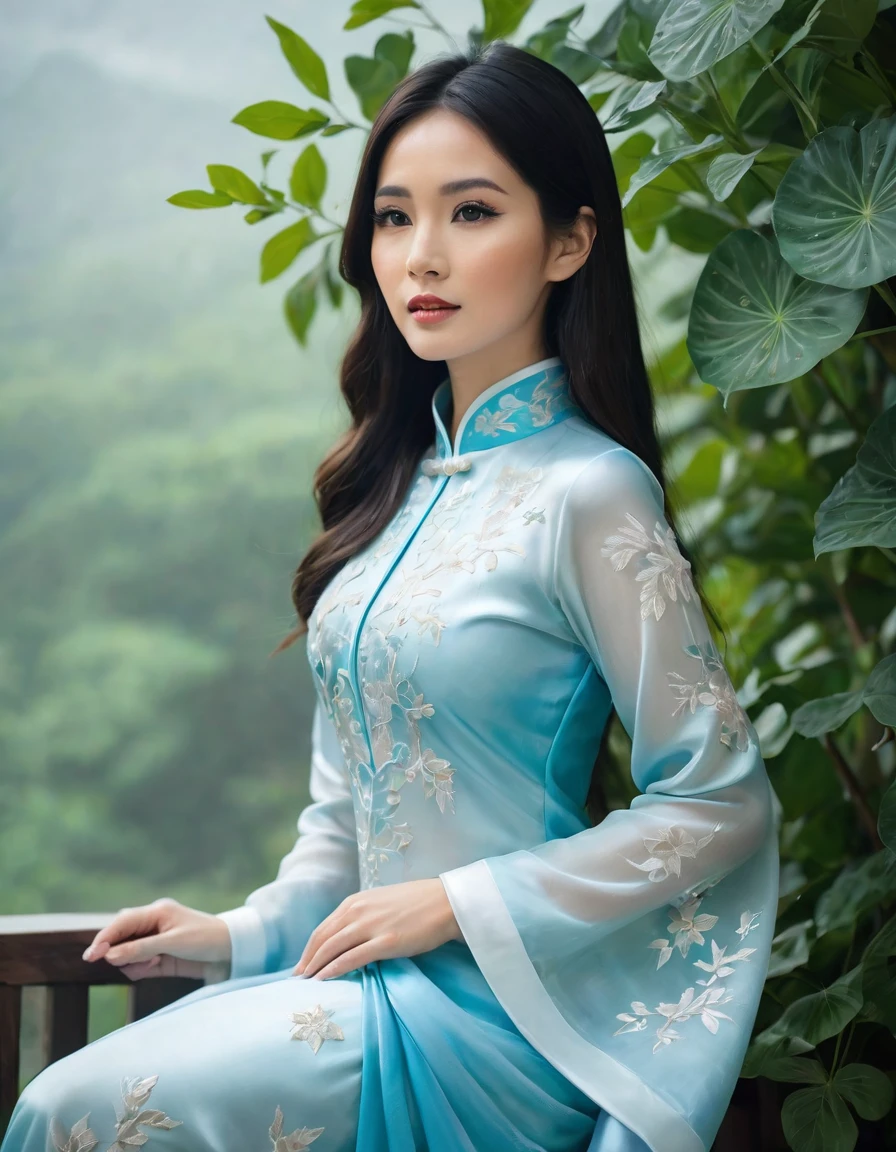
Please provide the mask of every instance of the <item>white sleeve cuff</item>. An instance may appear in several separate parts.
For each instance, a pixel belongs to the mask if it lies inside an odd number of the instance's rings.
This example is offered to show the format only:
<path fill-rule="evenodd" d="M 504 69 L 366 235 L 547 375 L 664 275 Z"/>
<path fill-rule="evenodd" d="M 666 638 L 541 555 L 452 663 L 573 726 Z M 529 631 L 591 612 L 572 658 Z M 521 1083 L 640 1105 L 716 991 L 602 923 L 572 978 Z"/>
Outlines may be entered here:
<path fill-rule="evenodd" d="M 253 906 L 245 905 L 216 914 L 227 924 L 231 939 L 231 957 L 229 979 L 264 973 L 267 953 L 266 935 L 263 921 L 259 912 Z"/>

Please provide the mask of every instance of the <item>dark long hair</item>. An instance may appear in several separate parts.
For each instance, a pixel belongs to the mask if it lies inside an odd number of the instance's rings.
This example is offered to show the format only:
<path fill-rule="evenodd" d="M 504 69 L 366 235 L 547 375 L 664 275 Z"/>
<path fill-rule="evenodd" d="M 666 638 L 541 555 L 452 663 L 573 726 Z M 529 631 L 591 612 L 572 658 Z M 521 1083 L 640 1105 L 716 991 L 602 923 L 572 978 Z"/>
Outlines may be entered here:
<path fill-rule="evenodd" d="M 300 623 L 271 654 L 284 650 L 307 631 L 307 622 L 323 589 L 342 567 L 384 528 L 399 508 L 420 457 L 435 437 L 430 405 L 435 388 L 447 374 L 446 362 L 417 358 L 394 323 L 374 275 L 371 261 L 372 209 L 382 155 L 396 133 L 420 115 L 441 107 L 467 118 L 537 194 L 547 232 L 571 228 L 582 204 L 594 208 L 598 229 L 589 257 L 573 276 L 552 286 L 545 314 L 545 356 L 559 355 L 568 370 L 570 396 L 593 422 L 647 464 L 663 487 L 668 524 L 678 533 L 668 496 L 650 386 L 641 349 L 635 298 L 627 257 L 621 206 L 611 157 L 600 122 L 577 85 L 557 68 L 526 51 L 499 40 L 465 53 L 438 57 L 408 75 L 380 110 L 366 143 L 342 241 L 339 271 L 360 296 L 361 314 L 342 361 L 340 385 L 350 413 L 351 425 L 314 472 L 314 493 L 323 528 L 299 564 L 292 583 L 292 598 Z M 608 722 L 595 764 L 586 806 L 595 823 L 603 816 L 600 764 L 606 753 Z M 722 627 L 692 573 L 705 610 L 721 633 Z M 680 541 L 681 553 L 694 565 L 694 559 Z"/>

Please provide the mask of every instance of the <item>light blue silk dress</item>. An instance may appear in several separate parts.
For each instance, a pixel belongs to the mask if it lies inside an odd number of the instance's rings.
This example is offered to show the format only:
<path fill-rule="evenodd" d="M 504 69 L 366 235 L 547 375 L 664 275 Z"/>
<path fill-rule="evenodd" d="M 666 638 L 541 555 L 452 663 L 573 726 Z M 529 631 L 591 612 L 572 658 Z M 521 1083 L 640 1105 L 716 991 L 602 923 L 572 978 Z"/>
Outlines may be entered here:
<path fill-rule="evenodd" d="M 708 1152 L 734 1090 L 767 971 L 779 887 L 776 806 L 755 733 L 713 643 L 684 559 L 664 515 L 661 486 L 639 458 L 592 424 L 572 400 L 563 361 L 551 356 L 493 383 L 464 413 L 452 445 L 450 380 L 432 396 L 434 435 L 394 519 L 326 586 L 309 621 L 307 652 L 317 694 L 312 737 L 311 801 L 298 818 L 298 839 L 273 879 L 223 916 L 233 937 L 232 964 L 197 991 L 51 1065 L 30 1082 L 16 1108 L 1 1152 L 121 1152 L 146 1142 L 151 1152 L 291 1152 L 314 1144 L 315 1152 Z M 412 957 L 382 960 L 328 981 L 290 975 L 312 930 L 351 893 L 374 886 L 439 876 L 465 938 Z M 613 705 L 632 740 L 633 803 L 592 827 L 583 809 L 596 750 Z"/>

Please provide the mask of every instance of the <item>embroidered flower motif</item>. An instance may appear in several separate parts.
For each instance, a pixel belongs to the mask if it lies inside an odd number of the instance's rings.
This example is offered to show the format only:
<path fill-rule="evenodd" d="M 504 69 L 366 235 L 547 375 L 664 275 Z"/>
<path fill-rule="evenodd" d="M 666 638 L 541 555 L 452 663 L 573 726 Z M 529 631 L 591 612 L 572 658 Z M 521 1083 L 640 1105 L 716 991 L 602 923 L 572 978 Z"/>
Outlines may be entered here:
<path fill-rule="evenodd" d="M 315 628 L 309 627 L 308 652 L 319 693 L 335 726 L 354 792 L 361 886 L 365 888 L 380 883 L 380 867 L 405 852 L 415 838 L 407 822 L 398 823 L 403 788 L 421 779 L 424 798 L 434 800 L 442 813 L 454 813 L 454 766 L 427 742 L 426 727 L 435 710 L 413 681 L 413 669 L 401 668 L 400 650 L 412 629 L 438 646 L 446 625 L 438 610 L 446 581 L 459 575 L 495 571 L 502 553 L 524 558 L 527 552 L 517 541 L 519 524 L 544 520 L 542 508 L 522 513 L 519 507 L 532 496 L 545 475 L 541 467 L 519 469 L 505 465 L 497 476 L 477 522 L 468 507 L 477 489 L 468 479 L 456 487 L 453 495 L 438 502 L 414 535 L 413 545 L 396 565 L 394 578 L 365 619 L 357 649 L 357 682 L 349 673 L 356 626 L 352 609 L 365 602 L 371 591 L 357 592 L 356 578 L 366 569 L 363 558 L 333 590 L 324 590 L 324 610 L 313 613 Z M 407 508 L 385 536 L 389 548 L 395 548 L 405 530 Z M 386 543 L 379 544 L 377 554 L 387 552 Z"/>
<path fill-rule="evenodd" d="M 672 1024 L 685 1022 L 693 1017 L 699 1017 L 707 1029 L 714 1034 L 718 1033 L 719 1019 L 733 1019 L 718 1009 L 717 1005 L 726 1003 L 734 998 L 723 987 L 709 989 L 695 997 L 695 989 L 689 986 L 676 1004 L 661 1002 L 652 1012 L 640 1001 L 631 1002 L 633 1013 L 619 1013 L 616 1018 L 625 1022 L 613 1035 L 644 1030 L 647 1026 L 647 1016 L 658 1015 L 664 1018 L 664 1022 L 656 1031 L 657 1040 L 652 1049 L 653 1053 L 681 1038 L 681 1033 L 672 1028 Z"/>
<path fill-rule="evenodd" d="M 89 1112 L 72 1127 L 70 1134 L 66 1134 L 65 1130 L 56 1116 L 52 1118 L 50 1124 L 50 1134 L 56 1152 L 92 1152 L 98 1143 L 98 1139 L 87 1125 Z"/>
<path fill-rule="evenodd" d="M 697 910 L 701 902 L 700 898 L 695 898 L 677 907 L 672 907 L 670 923 L 667 930 L 676 933 L 673 943 L 669 945 L 669 940 L 663 938 L 652 941 L 647 947 L 659 949 L 657 969 L 663 966 L 671 957 L 675 948 L 679 949 L 682 957 L 686 957 L 692 942 L 701 945 L 706 941 L 703 934 L 715 925 L 719 916 L 703 913 L 698 915 Z"/>
<path fill-rule="evenodd" d="M 696 980 L 698 984 L 705 986 L 713 985 L 717 980 L 726 978 L 734 973 L 735 969 L 729 966 L 735 962 L 746 961 L 755 952 L 756 948 L 744 948 L 730 956 L 726 956 L 727 946 L 720 947 L 715 940 L 710 940 L 713 957 L 711 962 L 700 960 L 695 961 L 694 965 L 712 974 L 708 980 Z"/>
<path fill-rule="evenodd" d="M 721 742 L 740 751 L 745 751 L 751 742 L 747 715 L 737 699 L 736 693 L 724 664 L 711 640 L 703 645 L 694 644 L 683 647 L 688 655 L 700 661 L 702 676 L 696 683 L 690 683 L 676 671 L 667 674 L 669 685 L 678 698 L 678 702 L 671 715 L 676 716 L 686 708 L 694 715 L 698 706 L 713 707 L 722 716 Z"/>
<path fill-rule="evenodd" d="M 146 1134 L 139 1131 L 138 1126 L 168 1130 L 181 1125 L 184 1122 L 173 1120 L 160 1110 L 143 1108 L 158 1080 L 158 1074 L 144 1079 L 139 1077 L 122 1079 L 122 1109 L 116 1107 L 117 1121 L 116 1125 L 117 1137 L 107 1152 L 124 1152 L 128 1149 L 146 1143 L 148 1138 Z"/>
<path fill-rule="evenodd" d="M 758 927 L 758 918 L 761 913 L 750 913 L 748 910 L 741 913 L 741 918 L 740 927 L 736 929 L 737 935 L 743 940 L 750 931 Z"/>
<path fill-rule="evenodd" d="M 275 1113 L 275 1118 L 269 1130 L 269 1134 L 273 1147 L 273 1152 L 298 1152 L 312 1143 L 325 1131 L 324 1127 L 309 1129 L 305 1127 L 298 1129 L 287 1135 L 283 1136 L 283 1112 L 278 1104 Z"/>
<path fill-rule="evenodd" d="M 652 614 L 658 622 L 665 610 L 666 602 L 663 593 L 674 602 L 680 594 L 683 601 L 689 601 L 697 596 L 690 574 L 691 564 L 680 554 L 673 529 L 657 519 L 652 541 L 642 523 L 629 513 L 624 514 L 632 527 L 620 527 L 618 533 L 607 536 L 600 553 L 610 558 L 615 571 L 622 571 L 634 556 L 642 553 L 651 565 L 639 571 L 635 579 L 643 585 L 640 592 L 641 618 L 646 619 Z"/>
<path fill-rule="evenodd" d="M 317 1004 L 309 1011 L 291 1013 L 291 1018 L 296 1026 L 291 1038 L 302 1041 L 306 1041 L 316 1055 L 325 1040 L 344 1040 L 344 1034 L 342 1028 L 328 1018 L 332 1015 L 332 1010 L 325 1010 L 321 1004 Z"/>
<path fill-rule="evenodd" d="M 521 429 L 518 420 L 528 421 L 531 428 L 539 428 L 549 425 L 559 413 L 575 407 L 567 391 L 568 377 L 566 371 L 560 366 L 553 366 L 545 371 L 533 388 L 528 379 L 519 391 L 507 391 L 500 396 L 495 407 L 485 407 L 477 414 L 473 430 L 487 436 L 496 437 L 502 432 L 515 432 Z"/>
<path fill-rule="evenodd" d="M 660 828 L 655 836 L 643 838 L 643 843 L 650 857 L 641 864 L 625 857 L 626 861 L 640 870 L 649 872 L 649 881 L 661 882 L 671 875 L 680 876 L 682 858 L 692 858 L 713 839 L 715 833 L 721 829 L 722 824 L 718 823 L 713 830 L 699 840 L 695 840 L 689 832 L 680 826 L 671 826 Z"/>

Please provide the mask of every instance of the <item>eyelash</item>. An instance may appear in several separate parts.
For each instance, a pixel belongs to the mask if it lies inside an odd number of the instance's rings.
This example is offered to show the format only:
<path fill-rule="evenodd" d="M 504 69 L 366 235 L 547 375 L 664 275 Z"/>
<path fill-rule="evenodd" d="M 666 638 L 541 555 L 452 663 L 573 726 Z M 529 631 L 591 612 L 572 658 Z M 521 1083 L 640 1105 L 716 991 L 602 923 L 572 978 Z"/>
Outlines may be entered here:
<path fill-rule="evenodd" d="M 394 214 L 407 215 L 398 209 L 385 208 L 371 213 L 371 219 L 377 227 L 400 227 L 396 225 L 390 225 L 386 223 L 387 219 Z M 467 208 L 475 208 L 481 212 L 485 218 L 497 217 L 501 214 L 482 201 L 475 200 L 466 202 L 458 207 L 457 211 L 459 212 Z M 464 223 L 471 224 L 478 224 L 480 220 L 465 220 Z"/>

